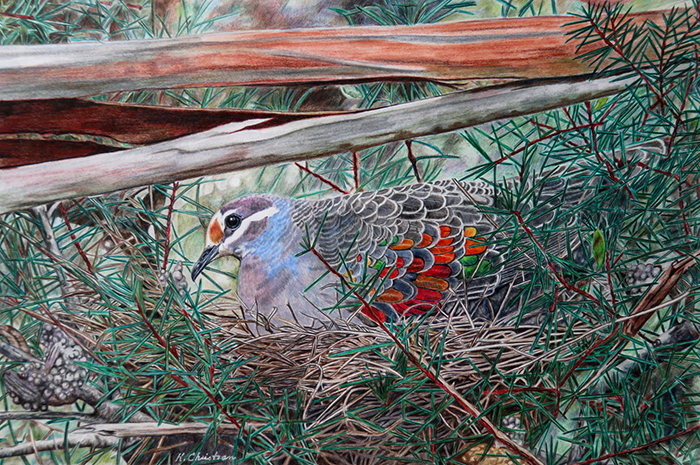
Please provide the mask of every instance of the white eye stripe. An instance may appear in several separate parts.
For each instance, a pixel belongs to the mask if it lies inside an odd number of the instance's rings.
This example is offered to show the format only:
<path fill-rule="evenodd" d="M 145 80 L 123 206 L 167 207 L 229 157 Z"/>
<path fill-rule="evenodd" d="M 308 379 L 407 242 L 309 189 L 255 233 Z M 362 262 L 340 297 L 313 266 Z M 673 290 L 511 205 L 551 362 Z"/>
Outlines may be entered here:
<path fill-rule="evenodd" d="M 275 206 L 271 206 L 248 217 L 243 220 L 244 223 L 249 222 L 258 221 L 262 219 L 271 217 L 279 211 Z"/>
<path fill-rule="evenodd" d="M 270 217 L 280 211 L 274 206 L 265 209 L 261 211 L 257 212 L 250 216 L 242 220 L 241 224 L 237 230 L 224 242 L 228 243 L 232 243 L 238 240 L 246 231 L 251 224 L 256 221 L 258 221 Z"/>

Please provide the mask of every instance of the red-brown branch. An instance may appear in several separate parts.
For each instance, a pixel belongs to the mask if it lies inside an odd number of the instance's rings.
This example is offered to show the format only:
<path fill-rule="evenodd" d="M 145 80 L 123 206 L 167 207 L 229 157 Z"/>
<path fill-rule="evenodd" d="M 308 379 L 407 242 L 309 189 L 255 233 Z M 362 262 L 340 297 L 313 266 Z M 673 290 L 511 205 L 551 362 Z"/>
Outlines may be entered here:
<path fill-rule="evenodd" d="M 625 61 L 632 69 L 636 74 L 640 76 L 652 93 L 660 100 L 663 99 L 654 88 L 652 84 L 640 69 L 625 55 L 623 50 L 618 45 L 613 43 L 598 26 L 595 22 L 593 18 L 590 18 L 590 23 L 593 27 L 595 31 L 603 41 L 607 45 Z M 612 22 L 613 35 L 615 33 L 615 29 L 614 22 Z"/>
<path fill-rule="evenodd" d="M 360 166 L 360 160 L 358 152 L 352 152 L 353 168 L 353 175 L 355 190 L 358 191 L 360 187 L 360 180 L 359 176 Z"/>
<path fill-rule="evenodd" d="M 641 451 L 691 433 L 699 429 L 700 429 L 700 424 L 697 425 L 675 434 L 661 438 L 639 446 L 613 453 L 606 454 L 593 459 L 577 462 L 571 465 L 587 465 L 617 457 L 630 454 Z"/>
<path fill-rule="evenodd" d="M 619 101 L 619 96 L 610 106 L 603 116 L 599 120 L 599 125 L 603 124 L 610 113 Z M 573 126 L 576 127 L 576 124 L 570 114 L 567 108 L 563 106 L 563 111 Z M 578 131 L 580 136 L 584 140 L 586 144 L 589 144 L 589 141 L 582 130 L 585 128 L 581 127 Z M 592 118 L 589 118 L 589 121 L 592 122 Z M 589 108 L 589 114 L 591 114 L 590 107 Z M 587 104 L 590 106 L 590 103 Z"/>
<path fill-rule="evenodd" d="M 573 366 L 562 378 L 559 382 L 559 387 L 563 386 L 564 384 L 575 372 L 596 349 L 610 340 L 614 337 L 616 337 L 618 332 L 619 326 L 615 325 L 614 329 L 610 335 L 596 342 L 575 362 Z"/>
<path fill-rule="evenodd" d="M 343 189 L 325 177 L 314 172 L 307 167 L 299 163 L 295 163 L 296 166 L 303 171 L 331 187 L 334 190 L 344 194 L 348 194 L 349 192 Z"/>
<path fill-rule="evenodd" d="M 692 79 L 689 78 L 686 88 L 684 92 L 680 108 L 678 113 L 676 116 L 674 126 L 668 146 L 667 152 L 666 156 L 670 156 L 673 146 L 681 121 L 682 117 L 688 98 L 691 86 L 692 83 L 697 80 L 698 74 L 698 51 L 696 45 L 695 50 L 695 61 L 696 67 L 694 75 Z"/>
<path fill-rule="evenodd" d="M 531 230 L 527 225 L 518 211 L 512 210 L 511 213 L 515 215 L 519 224 L 544 255 L 549 268 L 559 282 L 566 288 L 590 300 L 598 305 L 602 305 L 610 315 L 614 312 L 589 293 L 567 282 L 558 272 L 553 264 L 546 255 L 546 251 L 536 238 Z M 589 350 L 582 356 L 559 382 L 559 387 L 563 386 L 563 384 L 587 358 L 595 349 L 617 334 L 617 324 L 612 333 L 607 337 L 593 344 Z"/>
<path fill-rule="evenodd" d="M 548 267 L 555 277 L 560 283 L 563 286 L 567 289 L 576 293 L 588 299 L 597 305 L 603 305 L 600 301 L 590 294 L 575 286 L 567 282 L 558 272 L 556 268 L 547 255 L 546 251 L 536 238 L 533 232 L 525 222 L 520 213 L 514 209 L 509 212 L 515 216 L 519 224 L 545 257 Z"/>
<path fill-rule="evenodd" d="M 554 293 L 552 301 L 552 303 L 549 308 L 549 312 L 554 314 L 556 310 L 556 306 L 558 299 L 559 286 L 555 286 Z"/>
<path fill-rule="evenodd" d="M 662 115 L 665 111 L 665 103 L 663 99 L 665 97 L 664 84 L 664 57 L 667 39 L 668 37 L 670 24 L 666 23 L 664 30 L 664 35 L 662 41 L 659 60 L 659 90 L 662 100 L 658 100 L 654 103 L 660 105 Z M 643 126 L 647 116 L 648 112 L 646 112 L 644 118 L 642 125 Z"/>
<path fill-rule="evenodd" d="M 58 206 L 64 220 L 64 223 L 70 233 L 70 236 L 78 252 L 85 264 L 88 271 L 94 275 L 91 264 L 87 256 L 83 250 L 75 234 L 74 234 L 68 218 L 67 211 L 64 207 L 62 203 L 59 203 Z"/>
<path fill-rule="evenodd" d="M 612 251 L 608 250 L 606 253 L 606 273 L 611 296 L 613 310 L 617 306 L 616 302 L 616 298 L 612 280 L 611 265 L 611 257 Z"/>
<path fill-rule="evenodd" d="M 689 96 L 691 85 L 698 78 L 698 56 L 697 45 L 695 48 L 695 57 L 696 69 L 692 79 L 689 78 L 684 92 L 678 114 L 676 115 L 673 129 L 668 146 L 667 153 L 667 157 L 671 155 L 673 147 L 681 122 L 684 110 Z M 681 212 L 683 228 L 686 235 L 691 236 L 692 232 L 688 222 L 685 210 L 685 205 L 682 196 L 682 184 L 679 176 L 678 180 L 679 208 Z M 681 176 L 683 173 L 683 165 L 681 168 Z"/>
<path fill-rule="evenodd" d="M 418 183 L 422 183 L 422 178 L 419 171 L 418 162 L 412 150 L 412 140 L 406 140 L 405 142 L 407 149 L 408 155 L 408 159 L 412 166 L 415 177 Z"/>
<path fill-rule="evenodd" d="M 681 216 L 684 233 L 688 236 L 691 236 L 692 234 L 691 228 L 690 228 L 685 210 L 685 204 L 682 197 L 683 194 L 682 185 L 679 183 L 677 190 L 678 190 L 679 200 L 679 209 L 681 213 Z M 686 240 L 690 240 L 690 238 L 686 238 Z"/>
<path fill-rule="evenodd" d="M 495 395 L 499 395 L 512 393 L 519 392 L 534 392 L 539 393 L 554 392 L 558 392 L 558 388 L 536 388 L 532 387 L 528 388 L 522 387 L 524 388 L 501 389 L 490 392 L 490 394 Z M 484 393 L 488 392 L 484 389 Z"/>
<path fill-rule="evenodd" d="M 597 135 L 596 128 L 593 124 L 593 113 L 590 102 L 586 102 L 585 104 L 588 111 L 592 138 L 591 142 L 592 150 L 599 162 L 605 165 L 608 172 L 609 176 L 614 182 L 623 186 L 633 200 L 635 197 L 634 193 L 629 188 L 626 184 L 615 175 L 614 168 L 608 160 L 603 159 L 598 149 L 597 142 Z M 601 125 L 612 107 L 610 108 L 603 117 L 600 122 Z"/>
<path fill-rule="evenodd" d="M 591 124 L 587 124 L 583 125 L 565 129 L 557 130 L 547 135 L 534 140 L 529 142 L 521 148 L 515 150 L 495 161 L 493 165 L 497 165 L 509 159 L 515 155 L 525 150 L 527 147 L 557 136 L 568 132 L 577 131 L 591 127 Z M 593 125 L 598 126 L 603 124 L 602 120 L 601 122 L 593 123 Z"/>
<path fill-rule="evenodd" d="M 680 182 L 680 176 L 676 174 L 673 174 L 667 171 L 656 168 L 652 168 L 643 162 L 639 161 L 636 165 L 640 167 L 645 169 L 649 169 L 657 173 L 662 174 L 670 178 L 672 178 L 679 182 Z M 693 186 L 688 184 L 687 183 L 688 187 L 692 187 Z"/>
<path fill-rule="evenodd" d="M 666 176 L 675 180 L 680 183 L 680 176 L 677 174 L 673 174 L 667 171 L 656 168 L 652 168 L 646 164 L 640 161 L 635 165 L 644 169 L 648 169 L 652 171 Z M 687 187 L 693 189 L 691 188 L 696 188 L 696 190 L 700 188 L 700 182 L 692 183 L 687 177 L 684 182 Z M 700 195 L 700 192 L 697 193 Z"/>
<path fill-rule="evenodd" d="M 690 33 L 695 30 L 698 24 L 698 18 L 696 17 L 694 23 L 688 26 L 684 34 L 679 38 L 681 39 L 674 41 L 679 44 L 683 43 Z M 660 69 L 659 73 L 660 77 L 660 83 L 664 82 L 663 81 L 663 47 L 662 50 L 662 57 L 660 63 Z M 673 50 L 669 55 L 665 63 L 670 63 L 675 56 L 676 50 Z M 666 94 L 664 92 L 661 86 L 661 96 L 663 97 L 669 92 L 672 90 L 672 87 L 666 90 Z M 663 100 L 661 100 L 662 110 L 664 104 Z M 666 28 L 666 34 L 668 31 L 668 24 Z M 664 36 L 664 43 L 665 45 L 666 36 Z M 696 3 L 696 12 L 698 12 L 697 7 Z M 696 62 L 697 64 L 697 57 Z"/>
<path fill-rule="evenodd" d="M 140 10 L 144 9 L 142 5 L 138 5 L 126 3 L 124 4 L 127 8 L 131 8 Z M 110 6 L 115 2 L 111 1 L 101 0 L 99 3 L 106 6 Z"/>
<path fill-rule="evenodd" d="M 555 127 L 542 123 L 538 121 L 531 117 L 530 121 L 532 124 L 539 128 L 544 128 L 550 131 L 558 131 Z M 576 144 L 570 140 L 565 142 L 567 146 L 574 148 L 578 146 Z M 586 140 L 584 135 L 582 133 L 582 137 Z M 566 108 L 564 107 L 564 111 L 566 112 Z M 572 124 L 574 124 L 573 121 Z"/>
<path fill-rule="evenodd" d="M 18 19 L 34 20 L 35 19 L 33 16 L 27 15 L 16 14 L 3 12 L 0 12 L 0 16 Z"/>
<path fill-rule="evenodd" d="M 471 415 L 493 436 L 503 443 L 509 450 L 520 456 L 531 465 L 542 465 L 540 461 L 528 450 L 520 446 L 499 430 L 473 406 L 468 403 L 461 395 L 456 392 L 441 379 L 426 368 L 422 364 L 417 358 L 404 347 L 402 342 L 386 327 L 384 314 L 372 307 L 363 297 L 353 290 L 353 295 L 363 304 L 362 312 L 378 324 L 381 328 L 391 339 L 412 364 Z M 341 273 L 336 270 L 312 247 L 310 251 L 323 263 L 325 267 L 350 289 L 352 288 Z"/>
<path fill-rule="evenodd" d="M 168 211 L 166 229 L 164 249 L 163 270 L 165 271 L 167 267 L 171 237 L 172 221 L 172 216 L 175 200 L 177 190 L 179 186 L 179 182 L 175 182 L 172 189 Z M 181 312 L 181 313 L 189 322 L 196 331 L 201 331 L 201 329 L 191 318 L 184 307 Z M 221 350 L 212 340 L 211 345 L 217 350 Z"/>

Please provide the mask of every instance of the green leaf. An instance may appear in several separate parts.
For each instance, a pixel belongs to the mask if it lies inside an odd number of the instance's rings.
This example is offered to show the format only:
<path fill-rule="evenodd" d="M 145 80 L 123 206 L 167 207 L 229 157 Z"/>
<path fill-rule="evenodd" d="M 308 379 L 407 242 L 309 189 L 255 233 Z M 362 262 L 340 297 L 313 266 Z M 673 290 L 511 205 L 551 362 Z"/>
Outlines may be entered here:
<path fill-rule="evenodd" d="M 605 254 L 606 248 L 604 236 L 600 230 L 596 229 L 593 235 L 593 254 L 599 268 L 602 266 Z"/>
<path fill-rule="evenodd" d="M 603 108 L 604 106 L 607 102 L 608 101 L 608 97 L 604 97 L 597 100 L 594 106 L 594 110 L 597 111 Z"/>

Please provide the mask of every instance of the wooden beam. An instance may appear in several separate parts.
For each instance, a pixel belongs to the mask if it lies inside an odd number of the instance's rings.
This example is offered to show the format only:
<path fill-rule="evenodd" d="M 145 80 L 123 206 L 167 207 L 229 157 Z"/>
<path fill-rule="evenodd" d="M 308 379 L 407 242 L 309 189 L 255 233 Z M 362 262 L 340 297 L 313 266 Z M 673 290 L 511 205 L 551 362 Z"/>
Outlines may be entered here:
<path fill-rule="evenodd" d="M 326 28 L 302 30 L 244 32 L 193 36 L 182 38 L 100 43 L 92 42 L 65 44 L 0 47 L 0 100 L 37 99 L 84 96 L 119 91 L 208 86 L 249 85 L 253 86 L 334 83 L 366 81 L 411 81 L 424 80 L 449 81 L 470 79 L 551 78 L 585 74 L 591 71 L 576 56 L 576 43 L 569 40 L 571 16 L 546 16 L 542 17 L 468 21 L 415 26 Z M 633 14 L 635 21 L 660 21 L 663 11 Z"/>
<path fill-rule="evenodd" d="M 634 79 L 603 78 L 591 81 L 570 80 L 526 86 L 518 84 L 467 92 L 459 92 L 438 97 L 356 113 L 311 117 L 276 124 L 269 118 L 258 118 L 226 124 L 203 132 L 139 148 L 72 159 L 55 161 L 0 170 L 0 214 L 62 199 L 99 194 L 126 188 L 220 173 L 283 162 L 302 160 L 344 152 L 355 151 L 389 142 L 442 133 L 500 119 L 535 113 L 613 94 L 624 90 Z"/>

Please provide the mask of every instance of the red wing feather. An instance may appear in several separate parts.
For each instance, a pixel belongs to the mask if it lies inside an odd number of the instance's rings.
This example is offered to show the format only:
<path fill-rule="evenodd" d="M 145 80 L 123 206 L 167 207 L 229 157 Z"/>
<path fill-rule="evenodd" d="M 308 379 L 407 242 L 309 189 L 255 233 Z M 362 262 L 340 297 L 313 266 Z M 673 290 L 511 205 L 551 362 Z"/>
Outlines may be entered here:
<path fill-rule="evenodd" d="M 416 246 L 413 241 L 406 239 L 388 248 L 397 251 L 409 249 L 415 251 L 412 263 L 405 263 L 400 257 L 394 267 L 387 267 L 379 273 L 381 277 L 391 279 L 398 278 L 402 267 L 407 265 L 404 275 L 392 282 L 392 286 L 385 290 L 376 298 L 376 302 L 387 304 L 399 315 L 420 315 L 440 306 L 447 296 L 455 277 L 462 271 L 462 266 L 456 261 L 466 255 L 479 255 L 487 250 L 482 238 L 475 238 L 476 228 L 468 227 L 461 231 L 456 231 L 448 225 L 439 228 L 441 238 L 437 240 L 428 234 L 423 234 L 423 240 Z M 434 264 L 425 270 L 425 261 L 415 253 L 417 249 L 428 250 L 434 259 Z M 414 292 L 410 293 L 406 290 L 412 288 Z M 402 292 L 399 287 L 407 291 Z"/>

